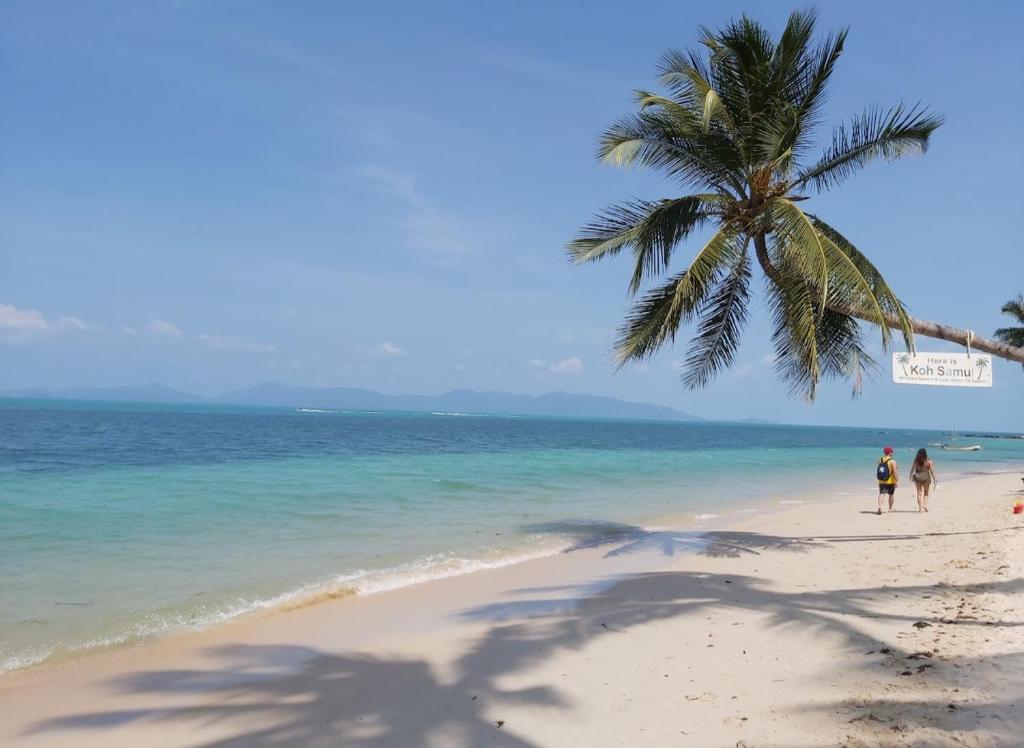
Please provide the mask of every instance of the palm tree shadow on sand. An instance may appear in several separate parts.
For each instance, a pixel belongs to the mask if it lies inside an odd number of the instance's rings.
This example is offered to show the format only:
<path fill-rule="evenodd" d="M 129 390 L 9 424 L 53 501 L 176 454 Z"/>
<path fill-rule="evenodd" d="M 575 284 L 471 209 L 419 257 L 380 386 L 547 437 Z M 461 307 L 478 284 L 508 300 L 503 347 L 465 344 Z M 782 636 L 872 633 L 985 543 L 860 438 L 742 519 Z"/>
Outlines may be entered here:
<path fill-rule="evenodd" d="M 510 590 L 508 602 L 465 609 L 457 618 L 486 625 L 453 660 L 327 652 L 308 647 L 228 645 L 209 652 L 218 665 L 209 669 L 173 669 L 132 673 L 103 684 L 117 694 L 154 698 L 154 707 L 66 715 L 33 726 L 32 733 L 54 732 L 54 739 L 108 731 L 133 723 L 212 729 L 222 736 L 197 745 L 207 748 L 342 745 L 366 748 L 439 744 L 458 746 L 497 745 L 524 748 L 538 745 L 516 731 L 515 715 L 518 708 L 571 716 L 574 704 L 570 694 L 550 683 L 522 688 L 507 687 L 512 675 L 518 683 L 534 668 L 561 653 L 579 651 L 594 641 L 652 622 L 706 615 L 712 610 L 754 610 L 763 616 L 765 630 L 781 635 L 797 629 L 805 635 L 839 636 L 852 651 L 861 650 L 864 670 L 881 679 L 893 674 L 887 663 L 908 658 L 913 654 L 871 635 L 870 619 L 885 619 L 910 625 L 918 619 L 935 626 L 966 626 L 1019 627 L 1022 621 L 956 621 L 877 611 L 872 602 L 879 595 L 912 597 L 934 593 L 940 585 L 843 589 L 824 591 L 780 591 L 755 576 L 669 571 L 629 575 L 612 580 L 602 589 L 569 586 Z M 781 539 L 744 532 L 739 539 L 727 534 L 728 558 L 740 542 L 753 549 L 799 550 L 799 538 Z M 1024 578 L 988 584 L 987 591 L 1010 593 L 1024 591 Z M 928 673 L 930 678 L 953 680 L 962 663 L 946 662 Z M 654 538 L 621 538 L 617 551 Z M 946 586 L 942 592 L 967 594 L 975 587 Z M 562 594 L 560 606 L 551 607 L 551 593 Z M 1001 656 L 1000 668 L 1022 655 Z M 887 720 L 879 705 L 872 714 Z M 855 717 L 860 705 L 846 705 Z M 536 614 L 545 605 L 553 612 Z M 958 718 L 970 730 L 963 713 Z"/>
<path fill-rule="evenodd" d="M 570 544 L 564 552 L 569 553 L 585 549 L 616 545 L 604 555 L 610 557 L 653 551 L 668 556 L 686 552 L 706 556 L 735 558 L 744 555 L 756 555 L 764 551 L 774 550 L 796 552 L 806 552 L 817 544 L 815 538 L 776 536 L 750 532 L 685 530 L 650 530 L 639 526 L 622 523 L 567 520 L 569 521 L 528 524 L 517 529 L 524 534 L 552 534 L 570 538 Z"/>

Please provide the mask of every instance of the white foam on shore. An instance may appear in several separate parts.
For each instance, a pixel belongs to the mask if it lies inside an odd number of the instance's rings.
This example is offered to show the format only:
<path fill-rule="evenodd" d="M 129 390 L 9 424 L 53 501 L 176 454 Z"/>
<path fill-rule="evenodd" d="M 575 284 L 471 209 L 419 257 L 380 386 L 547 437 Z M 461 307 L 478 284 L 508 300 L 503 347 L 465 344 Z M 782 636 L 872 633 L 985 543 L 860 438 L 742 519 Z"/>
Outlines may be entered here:
<path fill-rule="evenodd" d="M 382 573 L 368 573 L 358 580 L 347 579 L 347 583 L 356 582 L 354 586 L 357 594 L 366 595 L 393 590 L 435 580 L 461 576 L 479 571 L 504 567 L 535 559 L 552 556 L 564 549 L 564 544 L 529 552 L 523 552 L 490 559 L 478 559 L 431 557 L 397 567 Z"/>
<path fill-rule="evenodd" d="M 39 653 L 34 651 L 30 651 L 22 654 L 8 656 L 0 661 L 0 674 L 7 673 L 39 664 L 47 659 L 51 656 L 52 652 L 45 652 Z"/>
<path fill-rule="evenodd" d="M 321 602 L 352 596 L 362 596 L 395 590 L 421 583 L 465 575 L 484 570 L 500 568 L 535 559 L 552 556 L 571 546 L 566 542 L 548 544 L 530 551 L 502 554 L 487 558 L 467 558 L 444 554 L 434 554 L 394 567 L 377 570 L 358 570 L 322 579 L 273 596 L 228 600 L 209 612 L 183 611 L 142 614 L 138 620 L 120 633 L 67 642 L 47 647 L 35 647 L 16 653 L 0 653 L 0 674 L 31 667 L 54 658 L 113 648 L 181 633 L 196 632 L 247 616 L 294 610 Z"/>
<path fill-rule="evenodd" d="M 785 505 L 801 505 L 806 502 L 802 500 L 780 500 L 778 504 Z"/>

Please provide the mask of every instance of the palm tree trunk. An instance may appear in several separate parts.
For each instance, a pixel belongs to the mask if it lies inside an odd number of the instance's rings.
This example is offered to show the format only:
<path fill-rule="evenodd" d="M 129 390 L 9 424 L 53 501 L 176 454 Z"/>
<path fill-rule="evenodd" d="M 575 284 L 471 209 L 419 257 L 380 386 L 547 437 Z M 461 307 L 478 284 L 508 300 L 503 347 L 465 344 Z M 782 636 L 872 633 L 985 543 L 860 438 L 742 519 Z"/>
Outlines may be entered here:
<path fill-rule="evenodd" d="M 975 335 L 967 330 L 911 317 L 910 321 L 914 334 L 957 343 L 971 349 L 985 352 L 1006 360 L 1024 364 L 1024 348 L 1015 347 L 996 340 Z M 862 315 L 850 310 L 850 315 L 862 320 L 871 321 Z M 898 328 L 899 322 L 894 318 L 887 318 L 887 322 L 892 326 Z"/>
<path fill-rule="evenodd" d="M 1024 364 L 1024 348 L 1016 347 L 993 339 L 977 336 L 965 329 L 945 325 L 934 322 L 910 318 L 913 334 L 952 342 L 1011 361 Z M 761 267 L 769 279 L 777 282 L 779 278 L 777 270 L 772 265 L 768 255 L 765 234 L 756 234 L 754 238 L 756 256 Z M 870 315 L 866 315 L 856 310 L 836 305 L 831 305 L 826 302 L 827 306 L 838 312 L 875 324 Z M 893 329 L 900 329 L 900 324 L 898 318 L 886 316 L 886 321 Z"/>

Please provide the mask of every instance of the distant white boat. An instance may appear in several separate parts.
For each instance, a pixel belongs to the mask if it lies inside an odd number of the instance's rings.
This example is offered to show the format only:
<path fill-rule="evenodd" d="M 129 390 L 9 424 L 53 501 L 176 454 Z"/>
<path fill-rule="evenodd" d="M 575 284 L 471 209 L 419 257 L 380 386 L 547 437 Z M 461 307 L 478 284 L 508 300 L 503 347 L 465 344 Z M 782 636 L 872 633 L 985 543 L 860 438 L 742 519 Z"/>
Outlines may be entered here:
<path fill-rule="evenodd" d="M 939 443 L 937 446 L 944 450 L 949 451 L 973 452 L 982 450 L 982 445 L 964 445 L 944 443 Z M 953 429 L 950 435 L 951 442 L 957 442 L 958 440 L 957 430 Z"/>

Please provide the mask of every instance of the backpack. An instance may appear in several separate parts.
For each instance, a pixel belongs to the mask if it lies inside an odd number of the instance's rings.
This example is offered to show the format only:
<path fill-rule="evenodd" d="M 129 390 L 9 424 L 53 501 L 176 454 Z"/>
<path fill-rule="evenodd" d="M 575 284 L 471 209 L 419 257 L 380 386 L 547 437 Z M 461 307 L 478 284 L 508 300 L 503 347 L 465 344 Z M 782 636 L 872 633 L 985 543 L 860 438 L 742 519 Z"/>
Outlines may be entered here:
<path fill-rule="evenodd" d="M 885 458 L 881 458 L 876 469 L 876 477 L 879 482 L 887 482 L 891 476 L 891 472 L 889 464 L 890 460 Z"/>

